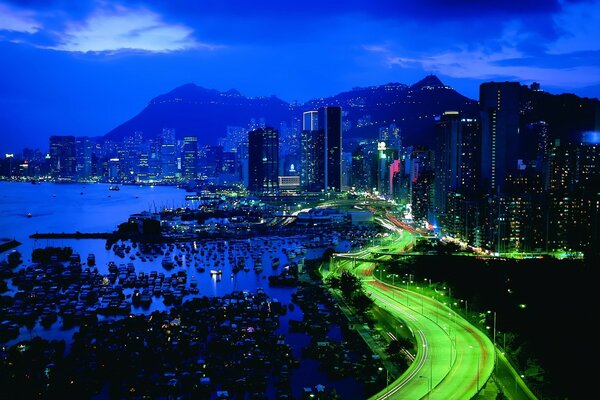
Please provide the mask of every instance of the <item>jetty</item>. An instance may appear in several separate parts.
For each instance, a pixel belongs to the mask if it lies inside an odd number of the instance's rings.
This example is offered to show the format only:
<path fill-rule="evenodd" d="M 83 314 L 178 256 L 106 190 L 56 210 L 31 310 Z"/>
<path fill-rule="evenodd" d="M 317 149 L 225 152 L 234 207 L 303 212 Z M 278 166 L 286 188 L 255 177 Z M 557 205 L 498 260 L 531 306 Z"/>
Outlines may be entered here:
<path fill-rule="evenodd" d="M 13 239 L 0 239 L 0 252 L 3 252 L 12 249 L 21 245 L 21 243 Z"/>

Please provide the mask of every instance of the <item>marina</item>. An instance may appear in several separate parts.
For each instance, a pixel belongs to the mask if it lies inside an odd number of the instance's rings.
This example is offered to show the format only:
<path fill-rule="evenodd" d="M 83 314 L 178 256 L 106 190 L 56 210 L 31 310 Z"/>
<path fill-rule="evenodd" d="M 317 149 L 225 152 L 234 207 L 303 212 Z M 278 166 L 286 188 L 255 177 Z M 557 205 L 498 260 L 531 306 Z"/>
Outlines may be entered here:
<path fill-rule="evenodd" d="M 166 243 L 153 243 L 119 240 L 109 246 L 102 239 L 45 239 L 42 247 L 37 239 L 26 239 L 27 243 L 17 249 L 23 252 L 23 264 L 13 269 L 13 279 L 7 280 L 7 294 L 17 299 L 10 309 L 3 309 L 4 319 L 15 322 L 3 324 L 3 346 L 10 346 L 35 337 L 65 341 L 67 351 L 77 344 L 74 333 L 79 332 L 79 338 L 91 334 L 89 328 L 118 324 L 125 316 L 145 316 L 152 319 L 169 315 L 187 305 L 207 298 L 229 303 L 242 301 L 236 296 L 267 296 L 269 307 L 278 310 L 276 324 L 271 328 L 278 342 L 294 355 L 268 378 L 253 378 L 268 398 L 301 398 L 306 390 L 314 391 L 316 384 L 325 391 L 333 390 L 340 395 L 364 392 L 368 387 L 352 378 L 350 370 L 338 376 L 327 372 L 328 367 L 314 368 L 326 361 L 313 359 L 305 348 L 315 339 L 316 332 L 301 332 L 292 328 L 314 311 L 302 311 L 302 298 L 293 298 L 303 284 L 298 280 L 298 266 L 310 259 L 318 259 L 328 246 L 314 247 L 315 240 L 308 236 L 272 236 L 239 239 L 191 240 L 173 240 Z M 233 390 L 224 377 L 202 376 L 213 396 L 218 389 Z M 343 342 L 339 320 L 332 319 L 323 341 L 331 331 L 328 342 Z M 340 240 L 338 250 L 348 250 L 350 243 Z M 324 236 L 321 243 L 332 245 L 333 241 Z M 175 376 L 182 388 L 183 376 Z M 36 251 L 29 254 L 25 252 L 28 246 Z M 178 195 L 183 197 L 183 192 L 172 189 Z M 257 389 L 251 385 L 246 391 Z M 102 230 L 111 230 L 107 225 Z M 374 372 L 373 381 L 378 381 Z M 101 333 L 95 340 L 101 340 Z"/>

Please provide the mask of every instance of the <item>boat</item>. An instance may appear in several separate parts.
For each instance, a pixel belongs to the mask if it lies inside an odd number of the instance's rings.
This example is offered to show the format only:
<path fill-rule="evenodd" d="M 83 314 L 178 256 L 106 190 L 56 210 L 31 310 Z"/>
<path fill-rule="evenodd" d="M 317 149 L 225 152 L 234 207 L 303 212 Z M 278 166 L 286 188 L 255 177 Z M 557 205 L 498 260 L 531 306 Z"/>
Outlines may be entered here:
<path fill-rule="evenodd" d="M 27 213 L 27 218 L 31 218 L 32 217 L 32 213 L 28 212 L 30 213 Z"/>
<path fill-rule="evenodd" d="M 175 265 L 175 263 L 172 259 L 168 257 L 164 257 L 162 261 L 162 267 L 168 270 L 172 269 Z"/>
<path fill-rule="evenodd" d="M 111 185 L 110 187 L 109 185 L 109 190 L 115 191 L 119 191 L 120 189 L 120 187 L 115 185 Z"/>

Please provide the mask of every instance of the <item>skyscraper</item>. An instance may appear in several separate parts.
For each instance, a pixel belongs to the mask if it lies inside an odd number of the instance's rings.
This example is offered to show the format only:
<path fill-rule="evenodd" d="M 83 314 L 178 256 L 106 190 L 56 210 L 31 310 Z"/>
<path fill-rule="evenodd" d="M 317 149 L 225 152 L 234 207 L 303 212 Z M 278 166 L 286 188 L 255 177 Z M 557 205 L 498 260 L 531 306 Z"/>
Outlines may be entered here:
<path fill-rule="evenodd" d="M 198 140 L 196 136 L 184 136 L 183 155 L 182 165 L 183 173 L 183 177 L 188 180 L 195 179 L 197 174 L 198 152 L 197 140 Z"/>
<path fill-rule="evenodd" d="M 248 162 L 248 172 L 249 176 L 248 183 L 248 188 L 252 193 L 273 194 L 277 192 L 278 186 L 278 167 L 279 163 L 278 156 L 278 131 L 269 127 L 254 129 L 248 133 L 248 151 L 249 155 Z"/>
<path fill-rule="evenodd" d="M 92 177 L 92 162 L 93 144 L 92 140 L 88 137 L 76 137 L 76 163 L 77 177 L 81 179 L 86 179 Z"/>
<path fill-rule="evenodd" d="M 481 176 L 483 187 L 493 194 L 504 190 L 506 176 L 518 168 L 519 148 L 519 119 L 520 97 L 520 84 L 516 82 L 488 82 L 480 85 L 480 104 L 481 126 Z"/>
<path fill-rule="evenodd" d="M 442 114 L 436 125 L 435 183 L 435 206 L 438 212 L 443 214 L 446 210 L 446 201 L 450 193 L 460 193 L 464 195 L 473 195 L 478 185 L 477 178 L 479 167 L 479 145 L 478 140 L 479 124 L 477 119 L 462 117 L 458 111 L 447 111 Z"/>
<path fill-rule="evenodd" d="M 74 136 L 50 136 L 50 168 L 52 176 L 56 178 L 71 180 L 75 178 L 76 174 L 76 142 Z"/>
<path fill-rule="evenodd" d="M 175 129 L 169 128 L 164 128 L 162 132 L 161 139 L 160 155 L 161 175 L 163 180 L 175 180 L 177 175 L 177 159 L 176 144 Z"/>
<path fill-rule="evenodd" d="M 315 147 L 318 131 L 318 111 L 308 111 L 303 113 L 302 122 L 302 130 L 300 140 L 300 179 L 301 185 L 307 190 L 311 190 L 317 179 L 315 175 L 316 152 Z"/>
<path fill-rule="evenodd" d="M 326 191 L 341 191 L 342 183 L 342 112 L 340 107 L 332 106 L 318 108 L 318 118 L 319 136 L 323 139 L 320 143 L 323 147 L 321 154 L 323 157 L 323 189 Z M 317 147 L 317 151 L 322 150 Z"/>

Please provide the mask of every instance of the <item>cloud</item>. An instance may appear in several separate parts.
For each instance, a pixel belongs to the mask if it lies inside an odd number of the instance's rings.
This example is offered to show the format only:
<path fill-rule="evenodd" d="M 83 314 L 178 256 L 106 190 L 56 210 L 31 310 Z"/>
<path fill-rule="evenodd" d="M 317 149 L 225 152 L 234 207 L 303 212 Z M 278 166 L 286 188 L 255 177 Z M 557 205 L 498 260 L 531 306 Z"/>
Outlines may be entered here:
<path fill-rule="evenodd" d="M 120 6 L 116 6 L 111 9 L 99 9 L 95 11 L 82 23 L 68 23 L 64 32 L 57 33 L 59 44 L 49 47 L 56 50 L 75 52 L 105 52 L 112 53 L 127 50 L 134 50 L 152 52 L 169 52 L 201 48 L 214 50 L 217 46 L 201 43 L 194 39 L 192 29 L 180 24 L 170 24 L 162 20 L 161 16 L 147 9 L 133 9 Z"/>
<path fill-rule="evenodd" d="M 36 20 L 33 12 L 21 10 L 11 7 L 6 4 L 0 3 L 0 31 L 4 30 L 7 31 L 18 32 L 32 34 L 38 31 L 42 28 L 41 24 Z"/>
<path fill-rule="evenodd" d="M 548 46 L 548 54 L 565 54 L 579 51 L 600 50 L 600 1 L 594 1 L 575 4 L 565 3 L 563 12 L 554 16 L 554 24 L 560 36 L 557 40 Z"/>
<path fill-rule="evenodd" d="M 382 45 L 372 44 L 362 47 L 366 52 L 382 61 L 385 67 L 403 69 L 418 68 L 428 72 L 455 78 L 463 78 L 483 80 L 513 80 L 525 83 L 538 82 L 548 86 L 570 90 L 588 87 L 600 84 L 600 65 L 597 61 L 600 57 L 600 1 L 596 0 L 591 1 L 575 2 L 565 0 L 560 11 L 553 15 L 549 22 L 554 22 L 553 29 L 541 32 L 534 20 L 510 19 L 503 21 L 503 27 L 498 34 L 488 37 L 458 39 L 459 34 L 452 34 L 453 30 L 449 28 L 449 35 L 456 39 L 445 48 L 419 49 L 413 46 L 411 51 L 403 47 L 400 42 Z"/>

